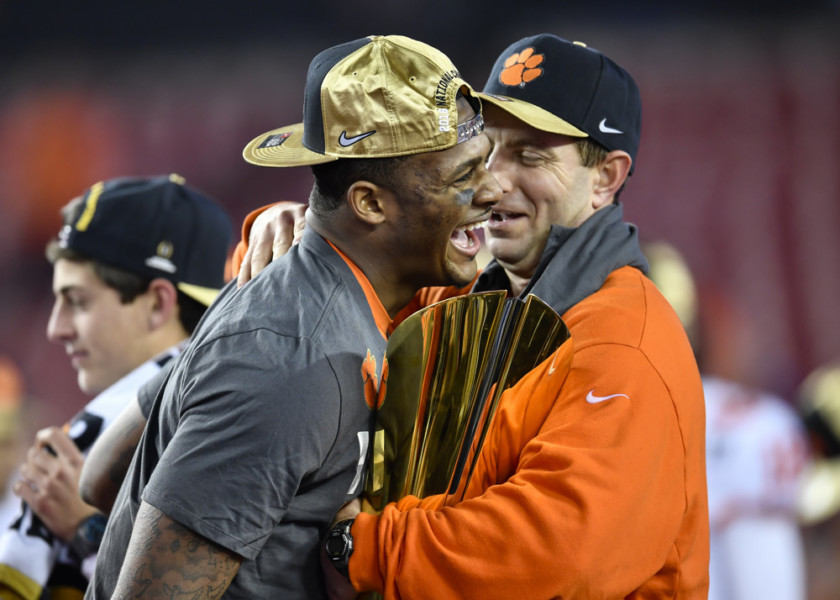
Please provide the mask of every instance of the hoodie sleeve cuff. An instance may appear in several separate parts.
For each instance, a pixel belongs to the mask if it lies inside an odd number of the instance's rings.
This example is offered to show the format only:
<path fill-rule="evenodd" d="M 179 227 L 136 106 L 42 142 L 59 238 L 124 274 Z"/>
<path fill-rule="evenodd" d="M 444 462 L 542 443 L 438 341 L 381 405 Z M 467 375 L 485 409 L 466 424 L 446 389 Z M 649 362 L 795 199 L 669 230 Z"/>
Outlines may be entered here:
<path fill-rule="evenodd" d="M 361 513 L 356 518 L 351 529 L 354 545 L 354 549 L 349 561 L 349 574 L 351 583 L 357 591 L 371 591 L 382 592 L 384 584 L 379 565 L 379 547 L 378 532 L 379 516 Z"/>

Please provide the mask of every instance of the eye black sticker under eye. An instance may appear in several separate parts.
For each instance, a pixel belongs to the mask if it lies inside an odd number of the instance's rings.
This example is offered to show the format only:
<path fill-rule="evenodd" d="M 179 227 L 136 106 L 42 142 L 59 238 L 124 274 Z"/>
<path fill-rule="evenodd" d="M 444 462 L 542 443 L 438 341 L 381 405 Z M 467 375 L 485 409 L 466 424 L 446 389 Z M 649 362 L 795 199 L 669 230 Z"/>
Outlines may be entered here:
<path fill-rule="evenodd" d="M 475 196 L 475 190 L 471 189 L 466 189 L 456 194 L 456 200 L 458 204 L 463 206 L 468 205 L 472 203 Z"/>

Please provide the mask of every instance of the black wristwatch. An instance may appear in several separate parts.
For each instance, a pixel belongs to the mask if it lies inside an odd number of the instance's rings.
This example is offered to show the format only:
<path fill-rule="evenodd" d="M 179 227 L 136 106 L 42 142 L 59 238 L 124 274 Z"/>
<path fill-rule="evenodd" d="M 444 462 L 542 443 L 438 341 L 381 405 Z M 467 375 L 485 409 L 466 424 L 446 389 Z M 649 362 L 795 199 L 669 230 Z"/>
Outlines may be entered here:
<path fill-rule="evenodd" d="M 79 559 L 84 559 L 89 556 L 97 553 L 101 543 L 107 521 L 107 517 L 100 513 L 95 513 L 80 522 L 73 537 L 69 542 L 69 546 Z"/>
<path fill-rule="evenodd" d="M 349 577 L 348 567 L 349 563 L 349 559 L 353 552 L 354 547 L 352 534 L 350 532 L 354 519 L 348 519 L 339 522 L 332 527 L 327 536 L 325 543 L 325 551 L 327 556 L 338 571 L 346 577 Z"/>

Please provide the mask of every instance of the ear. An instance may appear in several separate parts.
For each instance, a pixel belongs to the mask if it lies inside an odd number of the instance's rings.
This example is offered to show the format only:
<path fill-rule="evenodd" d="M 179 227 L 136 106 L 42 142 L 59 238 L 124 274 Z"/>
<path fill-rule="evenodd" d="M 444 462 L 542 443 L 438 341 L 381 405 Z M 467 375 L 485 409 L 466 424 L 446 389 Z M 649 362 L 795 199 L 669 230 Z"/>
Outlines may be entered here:
<path fill-rule="evenodd" d="M 161 278 L 157 278 L 152 280 L 146 293 L 149 298 L 149 325 L 152 330 L 156 330 L 169 323 L 173 318 L 177 318 L 178 301 L 177 298 L 177 291 L 173 283 L 166 279 Z"/>
<path fill-rule="evenodd" d="M 594 198 L 593 203 L 596 210 L 612 203 L 615 195 L 621 188 L 629 174 L 632 160 L 628 153 L 620 150 L 616 150 L 608 153 L 605 160 L 597 167 L 597 177 L 593 192 Z"/>
<path fill-rule="evenodd" d="M 385 217 L 387 198 L 390 192 L 380 186 L 368 181 L 361 180 L 352 184 L 346 192 L 346 200 L 349 207 L 358 219 L 370 225 L 376 225 L 385 221 Z"/>

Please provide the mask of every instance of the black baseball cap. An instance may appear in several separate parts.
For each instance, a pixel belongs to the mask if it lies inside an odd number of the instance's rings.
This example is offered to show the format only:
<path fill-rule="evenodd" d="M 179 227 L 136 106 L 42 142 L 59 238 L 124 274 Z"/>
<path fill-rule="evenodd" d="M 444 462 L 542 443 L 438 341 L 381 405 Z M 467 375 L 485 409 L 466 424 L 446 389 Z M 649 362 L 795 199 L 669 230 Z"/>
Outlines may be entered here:
<path fill-rule="evenodd" d="M 481 99 L 502 109 L 539 130 L 576 137 L 589 137 L 610 150 L 624 150 L 632 157 L 634 167 L 641 134 L 641 100 L 638 87 L 629 73 L 599 51 L 579 42 L 572 42 L 551 34 L 541 34 L 520 39 L 503 51 L 496 61 L 482 93 L 477 94 Z"/>
<path fill-rule="evenodd" d="M 96 183 L 82 195 L 82 208 L 63 228 L 58 237 L 58 246 L 71 250 L 84 257 L 117 267 L 138 275 L 151 278 L 161 277 L 172 281 L 180 291 L 206 305 L 210 304 L 224 284 L 225 265 L 232 238 L 232 228 L 229 218 L 221 207 L 205 195 L 186 185 L 182 177 L 173 174 L 167 176 L 118 178 Z"/>

